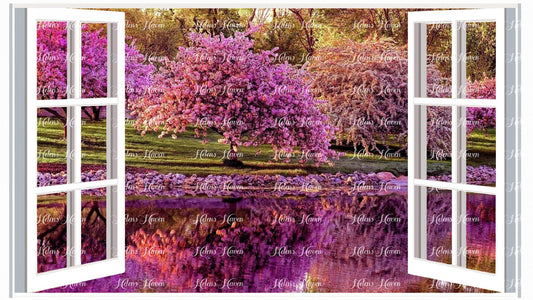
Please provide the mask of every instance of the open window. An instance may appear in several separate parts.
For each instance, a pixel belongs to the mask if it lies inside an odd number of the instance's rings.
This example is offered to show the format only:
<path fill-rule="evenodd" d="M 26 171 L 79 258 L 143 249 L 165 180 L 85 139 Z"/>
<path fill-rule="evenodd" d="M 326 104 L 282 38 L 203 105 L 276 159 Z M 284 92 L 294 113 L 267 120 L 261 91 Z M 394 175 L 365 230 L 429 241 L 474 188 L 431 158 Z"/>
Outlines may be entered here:
<path fill-rule="evenodd" d="M 516 97 L 515 92 L 515 42 L 514 9 L 492 9 L 409 12 L 409 39 L 408 144 L 409 148 L 408 159 L 408 270 L 409 274 L 501 292 L 514 292 L 515 288 L 516 261 L 512 249 L 516 249 L 515 225 L 506 221 L 514 215 L 516 199 L 514 182 L 516 169 L 515 144 Z M 468 146 L 468 109 L 472 107 L 495 110 L 496 122 L 494 129 L 496 138 L 494 160 L 496 172 L 494 185 L 479 185 L 468 180 L 470 158 Z M 468 96 L 468 61 L 467 36 L 474 42 L 481 41 L 483 37 L 467 32 L 474 26 L 483 26 L 495 31 L 495 43 L 482 43 L 480 47 L 490 47 L 489 51 L 495 51 L 495 99 Z M 429 180 L 427 174 L 428 140 L 433 138 L 428 132 L 428 116 L 439 109 L 445 114 L 449 114 L 449 120 L 440 124 L 451 132 L 451 147 L 448 155 L 451 162 L 449 180 Z M 449 31 L 447 44 L 450 48 L 450 92 L 433 93 L 428 82 L 428 31 L 436 27 Z M 449 208 L 449 214 L 439 216 L 448 222 L 435 223 L 434 206 L 438 202 Z M 480 251 L 475 246 L 480 239 L 485 239 L 491 251 Z M 442 255 L 433 256 L 436 248 Z M 481 266 L 475 261 L 486 261 Z M 472 206 L 475 212 L 469 215 Z M 478 226 L 486 226 L 482 231 Z M 487 224 L 479 224 L 485 220 Z"/>
<path fill-rule="evenodd" d="M 124 204 L 124 172 L 125 30 L 124 13 L 93 10 L 47 8 L 23 8 L 15 10 L 16 30 L 17 35 L 15 61 L 18 66 L 16 73 L 16 114 L 17 149 L 26 149 L 16 154 L 15 166 L 17 182 L 22 183 L 16 191 L 16 225 L 17 231 L 15 261 L 17 265 L 15 276 L 15 291 L 20 292 L 33 292 L 125 272 Z M 84 70 L 83 59 L 91 53 L 83 53 L 84 31 L 93 29 L 94 33 L 105 36 L 107 43 L 100 50 L 107 54 L 107 61 L 102 76 L 107 77 L 106 84 L 91 92 L 85 84 L 91 80 Z M 99 120 L 106 123 L 106 130 L 96 138 L 86 127 L 86 112 L 88 107 L 96 107 L 106 115 Z M 85 161 L 94 144 L 98 145 L 100 165 L 106 167 L 98 176 L 88 177 L 83 171 Z M 51 138 L 64 139 L 64 149 L 49 149 L 45 140 Z M 52 165 L 61 174 L 51 181 L 42 165 Z M 55 36 L 48 39 L 54 45 L 38 42 L 46 34 Z M 43 83 L 55 81 L 52 87 Z M 54 126 L 60 136 L 53 135 Z"/>

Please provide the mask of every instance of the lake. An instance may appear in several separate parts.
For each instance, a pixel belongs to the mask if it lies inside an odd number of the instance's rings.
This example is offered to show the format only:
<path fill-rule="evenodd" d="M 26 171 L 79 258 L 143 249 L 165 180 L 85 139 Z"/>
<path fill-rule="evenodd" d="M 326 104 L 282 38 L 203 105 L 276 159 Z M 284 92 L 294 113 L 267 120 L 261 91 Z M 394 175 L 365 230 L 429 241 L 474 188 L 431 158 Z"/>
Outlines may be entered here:
<path fill-rule="evenodd" d="M 358 292 L 487 292 L 479 289 L 408 275 L 407 270 L 407 200 L 404 191 L 387 195 L 338 194 L 332 193 L 315 197 L 262 195 L 227 198 L 185 196 L 181 197 L 155 198 L 131 196 L 126 201 L 126 273 L 118 275 L 52 289 L 46 292 Z M 494 273 L 494 196 L 468 194 L 467 199 L 467 215 L 464 219 L 467 224 L 467 267 Z M 428 259 L 451 264 L 451 192 L 431 190 L 428 194 Z M 82 214 L 88 225 L 83 228 L 83 263 L 105 258 L 105 222 L 94 212 L 89 216 L 89 204 Z M 56 268 L 64 253 L 45 252 L 38 263 L 42 271 Z M 39 205 L 40 213 L 62 210 L 56 202 Z M 105 215 L 105 202 L 96 201 L 100 211 Z"/>

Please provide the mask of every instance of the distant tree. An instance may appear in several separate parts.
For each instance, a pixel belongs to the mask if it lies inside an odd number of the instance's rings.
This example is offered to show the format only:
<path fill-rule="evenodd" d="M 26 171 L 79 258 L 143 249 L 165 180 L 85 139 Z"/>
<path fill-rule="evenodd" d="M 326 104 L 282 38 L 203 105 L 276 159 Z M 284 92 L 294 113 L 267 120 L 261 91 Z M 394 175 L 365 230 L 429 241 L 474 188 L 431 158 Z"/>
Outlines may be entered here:
<path fill-rule="evenodd" d="M 379 9 L 319 9 L 320 13 L 319 23 L 327 25 L 328 29 L 321 45 L 327 46 L 327 42 L 333 42 L 340 39 L 350 39 L 358 42 L 362 42 L 372 37 L 383 38 L 391 38 L 400 45 L 407 45 L 407 15 L 410 9 L 399 9 L 381 8 Z"/>
<path fill-rule="evenodd" d="M 338 128 L 337 134 L 337 143 L 353 143 L 354 147 L 362 146 L 367 153 L 377 149 L 377 141 L 384 145 L 388 145 L 387 139 L 392 135 L 399 144 L 404 147 L 407 134 L 407 54 L 404 47 L 399 47 L 390 41 L 380 40 L 361 43 L 346 40 L 334 46 L 319 48 L 315 55 L 320 58 L 312 61 L 306 66 L 311 75 L 310 80 L 315 97 L 326 100 L 325 111 L 333 125 Z"/>
<path fill-rule="evenodd" d="M 255 9 L 250 12 L 247 11 L 241 12 L 249 16 L 247 21 L 255 26 L 261 26 L 252 36 L 255 42 L 254 47 L 255 51 L 268 50 L 274 48 L 278 48 L 278 55 L 276 59 L 278 63 L 287 62 L 296 66 L 301 66 L 307 61 L 312 58 L 314 52 L 317 47 L 317 43 L 322 35 L 327 25 L 320 22 L 320 16 L 321 10 L 310 8 L 301 9 L 277 8 L 269 8 L 265 9 Z"/>
<path fill-rule="evenodd" d="M 407 148 L 407 50 L 405 46 L 399 46 L 389 40 L 370 40 L 361 43 L 348 40 L 341 41 L 333 46 L 319 48 L 315 54 L 317 58 L 305 66 L 309 72 L 312 91 L 317 98 L 325 100 L 327 104 L 323 108 L 333 126 L 337 127 L 336 140 L 339 144 L 353 143 L 354 147 L 361 146 L 367 153 L 378 149 L 378 144 L 388 147 L 393 143 L 399 145 L 401 150 Z M 428 112 L 428 150 L 449 152 L 451 145 L 451 111 L 444 107 L 429 107 Z M 429 64 L 427 71 L 427 97 L 450 97 L 450 82 L 433 64 Z M 467 116 L 468 131 L 494 126 L 494 111 L 490 109 L 475 109 L 469 108 Z M 494 98 L 495 91 L 493 78 L 469 83 L 467 87 L 467 98 Z"/>
<path fill-rule="evenodd" d="M 466 31 L 467 35 L 466 40 L 467 38 L 467 75 L 472 82 L 477 81 L 482 81 L 488 78 L 495 78 L 496 60 L 496 33 L 495 22 L 477 22 L 475 23 L 467 23 Z"/>
<path fill-rule="evenodd" d="M 185 24 L 180 23 L 173 14 L 171 9 L 117 9 L 125 13 L 126 21 L 126 35 L 136 41 L 136 49 L 145 55 L 144 58 L 146 62 L 158 66 L 160 65 L 164 57 L 173 57 L 180 46 L 187 45 L 186 35 L 189 29 L 185 27 Z"/>

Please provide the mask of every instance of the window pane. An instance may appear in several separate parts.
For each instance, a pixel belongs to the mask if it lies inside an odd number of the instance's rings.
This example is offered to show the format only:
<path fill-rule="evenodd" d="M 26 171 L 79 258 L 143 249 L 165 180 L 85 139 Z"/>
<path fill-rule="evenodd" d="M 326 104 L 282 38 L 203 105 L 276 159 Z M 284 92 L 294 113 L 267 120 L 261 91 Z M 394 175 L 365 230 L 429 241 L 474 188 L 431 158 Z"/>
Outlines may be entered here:
<path fill-rule="evenodd" d="M 427 188 L 427 260 L 451 264 L 452 262 L 451 248 L 452 240 L 452 192 L 449 190 L 440 190 L 432 188 Z"/>
<path fill-rule="evenodd" d="M 466 155 L 467 171 L 467 183 L 474 184 L 496 186 L 496 141 L 495 118 L 496 108 L 467 108 L 467 118 L 466 122 L 467 130 L 467 151 L 462 155 Z"/>
<path fill-rule="evenodd" d="M 82 181 L 89 181 L 106 180 L 106 145 L 107 141 L 106 134 L 106 106 L 98 106 L 96 107 L 82 107 L 82 127 L 81 131 L 82 153 L 81 161 L 82 167 Z"/>
<path fill-rule="evenodd" d="M 436 98 L 451 98 L 451 23 L 441 23 L 439 24 L 426 24 L 427 36 L 427 46 L 426 50 L 427 58 L 427 90 L 426 88 L 427 97 Z"/>
<path fill-rule="evenodd" d="M 37 100 L 62 99 L 66 99 L 68 90 L 67 81 L 67 22 L 37 22 Z"/>
<path fill-rule="evenodd" d="M 107 24 L 103 23 L 86 23 L 82 25 L 82 98 L 102 98 L 107 96 Z"/>
<path fill-rule="evenodd" d="M 466 98 L 477 99 L 496 99 L 496 82 L 495 78 L 496 70 L 496 22 L 466 22 L 466 36 L 467 41 L 466 50 L 467 52 L 465 56 L 467 72 Z"/>
<path fill-rule="evenodd" d="M 45 186 L 63 184 L 67 183 L 67 156 L 66 128 L 67 121 L 66 116 L 66 112 L 64 108 L 39 108 L 37 112 L 37 186 Z"/>
<path fill-rule="evenodd" d="M 435 107 L 427 106 L 427 175 L 429 180 L 446 181 L 451 181 L 451 107 Z"/>
<path fill-rule="evenodd" d="M 467 215 L 465 219 L 467 228 L 467 245 L 466 249 L 467 261 L 467 268 L 486 272 L 495 273 L 495 263 L 496 247 L 495 243 L 496 233 L 495 219 L 496 199 L 495 195 L 487 195 L 483 194 L 467 193 Z"/>
<path fill-rule="evenodd" d="M 66 267 L 67 256 L 68 252 L 66 248 L 66 226 L 67 218 L 66 216 L 67 198 L 65 193 L 56 193 L 58 194 L 41 195 L 37 197 L 37 259 L 38 273 L 64 268 Z"/>
<path fill-rule="evenodd" d="M 98 261 L 106 259 L 106 188 L 98 188 L 100 189 L 84 190 L 82 192 L 82 243 L 81 258 L 82 264 Z"/>

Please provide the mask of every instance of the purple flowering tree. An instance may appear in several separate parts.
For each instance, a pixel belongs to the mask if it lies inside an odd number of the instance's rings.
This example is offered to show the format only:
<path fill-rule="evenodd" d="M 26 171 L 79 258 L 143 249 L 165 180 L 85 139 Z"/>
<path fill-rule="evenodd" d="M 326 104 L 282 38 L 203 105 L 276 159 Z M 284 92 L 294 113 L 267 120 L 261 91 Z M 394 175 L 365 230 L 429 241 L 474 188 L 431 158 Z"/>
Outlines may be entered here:
<path fill-rule="evenodd" d="M 247 33 L 237 32 L 234 37 L 210 36 L 194 33 L 188 34 L 193 46 L 187 48 L 181 47 L 174 60 L 167 60 L 154 77 L 155 85 L 162 89 L 159 93 L 153 93 L 146 99 L 138 99 L 129 103 L 133 115 L 137 116 L 136 128 L 144 134 L 148 131 L 161 131 L 160 137 L 170 133 L 174 139 L 189 126 L 194 126 L 197 137 L 202 138 L 206 144 L 209 129 L 221 135 L 220 142 L 228 144 L 230 149 L 230 159 L 224 162 L 232 166 L 237 161 L 238 148 L 242 146 L 255 146 L 270 144 L 275 151 L 290 153 L 296 150 L 308 153 L 300 163 L 313 160 L 317 164 L 330 162 L 329 158 L 338 157 L 337 153 L 329 148 L 335 130 L 333 126 L 329 125 L 327 117 L 319 110 L 318 105 L 304 79 L 305 71 L 286 64 L 275 64 L 276 49 L 256 53 L 252 51 L 253 41 L 247 37 Z"/>
<path fill-rule="evenodd" d="M 38 22 L 37 36 L 37 99 L 41 100 L 54 99 L 63 99 L 67 97 L 68 88 L 67 83 L 67 22 Z M 107 39 L 103 32 L 103 28 L 97 29 L 91 29 L 86 23 L 82 28 L 82 98 L 91 98 L 106 97 L 107 93 Z M 144 56 L 135 49 L 135 40 L 125 47 L 126 56 L 125 73 L 126 83 L 126 97 L 127 101 L 143 97 L 149 91 L 152 81 L 152 75 L 155 70 L 154 66 L 150 64 L 145 64 Z M 83 107 L 83 111 L 86 116 L 94 120 L 99 120 L 102 107 Z M 48 113 L 56 117 L 66 124 L 66 112 L 64 108 L 59 109 L 53 108 L 42 108 Z"/>
<path fill-rule="evenodd" d="M 469 107 L 467 110 L 467 119 L 470 132 L 476 129 L 484 131 L 487 133 L 487 129 L 496 127 L 496 108 L 491 108 Z M 471 82 L 467 85 L 467 97 L 473 99 L 495 99 L 496 93 L 496 82 L 495 78 L 489 78 L 487 79 Z"/>

